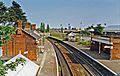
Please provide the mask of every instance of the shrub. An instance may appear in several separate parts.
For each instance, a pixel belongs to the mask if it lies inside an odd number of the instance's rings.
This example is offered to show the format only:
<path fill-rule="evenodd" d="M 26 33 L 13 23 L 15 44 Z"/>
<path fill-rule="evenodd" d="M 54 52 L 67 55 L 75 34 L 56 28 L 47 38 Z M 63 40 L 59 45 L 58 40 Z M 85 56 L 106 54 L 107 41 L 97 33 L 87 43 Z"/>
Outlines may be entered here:
<path fill-rule="evenodd" d="M 88 41 L 82 40 L 84 41 L 80 41 L 76 44 L 81 44 L 85 46 L 90 46 L 90 41 Z"/>

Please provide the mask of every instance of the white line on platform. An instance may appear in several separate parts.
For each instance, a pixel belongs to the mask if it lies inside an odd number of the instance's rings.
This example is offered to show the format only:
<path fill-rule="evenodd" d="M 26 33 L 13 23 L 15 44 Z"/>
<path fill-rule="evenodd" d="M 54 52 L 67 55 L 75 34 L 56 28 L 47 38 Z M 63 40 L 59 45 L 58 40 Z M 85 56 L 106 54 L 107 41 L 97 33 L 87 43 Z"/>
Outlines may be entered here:
<path fill-rule="evenodd" d="M 45 59 L 46 61 L 46 56 L 47 52 L 44 52 L 44 53 L 41 64 L 40 63 L 40 68 L 38 74 L 39 76 L 40 74 L 40 73 L 44 65 Z"/>

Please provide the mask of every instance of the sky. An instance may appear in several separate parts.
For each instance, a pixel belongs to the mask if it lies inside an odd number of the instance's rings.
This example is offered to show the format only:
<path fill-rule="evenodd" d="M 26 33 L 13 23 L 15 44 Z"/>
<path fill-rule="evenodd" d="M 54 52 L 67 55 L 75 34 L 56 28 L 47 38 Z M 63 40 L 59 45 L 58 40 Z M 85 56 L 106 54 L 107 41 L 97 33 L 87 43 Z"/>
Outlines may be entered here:
<path fill-rule="evenodd" d="M 120 24 L 120 0 L 14 0 L 16 1 L 21 5 L 23 10 L 25 11 L 29 22 L 34 23 L 36 23 L 38 27 L 42 21 L 43 22 L 50 25 L 50 27 L 60 27 L 61 23 L 63 26 L 64 27 L 68 27 L 68 24 L 71 24 L 72 27 L 76 27 L 78 28 L 82 27 L 86 27 L 92 24 L 96 24 L 100 23 L 102 24 L 106 23 L 108 25 Z M 13 0 L 2 0 L 6 5 L 10 6 Z"/>

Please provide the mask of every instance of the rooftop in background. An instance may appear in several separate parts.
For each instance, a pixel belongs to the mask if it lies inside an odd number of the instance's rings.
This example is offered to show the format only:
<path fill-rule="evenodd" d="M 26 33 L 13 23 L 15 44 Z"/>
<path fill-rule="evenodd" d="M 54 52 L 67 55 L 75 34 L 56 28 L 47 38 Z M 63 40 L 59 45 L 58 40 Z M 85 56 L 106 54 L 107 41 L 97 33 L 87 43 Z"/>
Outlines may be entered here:
<path fill-rule="evenodd" d="M 105 27 L 104 31 L 107 32 L 120 32 L 120 25 L 110 25 L 106 27 Z"/>
<path fill-rule="evenodd" d="M 104 35 L 108 36 L 119 37 L 120 35 L 120 25 L 110 25 L 106 27 L 105 27 L 104 31 Z"/>

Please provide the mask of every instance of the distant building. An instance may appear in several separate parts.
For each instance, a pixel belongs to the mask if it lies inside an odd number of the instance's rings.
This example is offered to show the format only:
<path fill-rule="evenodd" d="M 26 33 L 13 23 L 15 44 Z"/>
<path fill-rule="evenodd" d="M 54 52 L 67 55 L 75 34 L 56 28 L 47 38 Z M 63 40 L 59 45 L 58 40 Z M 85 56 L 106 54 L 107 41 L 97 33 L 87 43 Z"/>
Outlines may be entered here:
<path fill-rule="evenodd" d="M 104 33 L 106 35 L 115 35 L 113 36 L 117 35 L 120 35 L 120 25 L 111 25 L 106 27 L 105 26 Z"/>
<path fill-rule="evenodd" d="M 70 30 L 66 28 L 63 28 L 63 33 L 67 33 L 71 32 L 76 33 L 80 33 L 81 30 L 78 28 L 73 28 Z M 51 28 L 53 29 L 50 29 L 51 34 L 53 32 L 54 34 L 54 32 L 58 33 L 61 32 L 61 29 L 55 28 Z"/>
<path fill-rule="evenodd" d="M 22 29 L 22 22 L 20 19 L 18 22 L 18 26 L 16 32 L 16 34 L 12 34 L 11 37 L 11 41 L 10 39 L 7 47 L 5 44 L 2 46 L 3 53 L 2 51 L 3 55 L 3 57 L 8 56 L 6 57 L 11 57 L 15 56 L 21 52 L 21 54 L 25 55 L 27 57 L 31 60 L 36 61 L 37 59 L 37 55 L 38 47 L 40 44 L 40 40 L 41 38 L 38 33 L 34 30 L 36 29 L 36 25 L 34 24 L 33 23 L 30 27 L 30 23 L 26 23 L 25 27 L 26 28 Z"/>
<path fill-rule="evenodd" d="M 70 33 L 67 33 L 66 38 L 68 41 L 72 41 L 75 42 L 76 40 L 76 34 L 72 32 L 68 32 Z"/>

